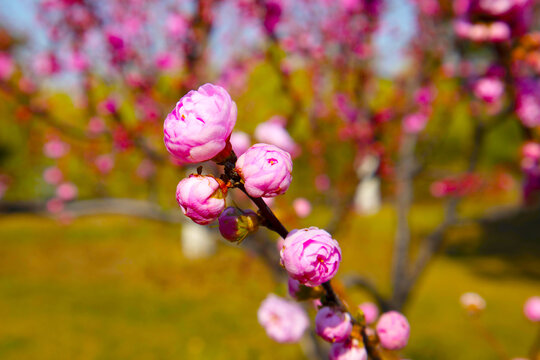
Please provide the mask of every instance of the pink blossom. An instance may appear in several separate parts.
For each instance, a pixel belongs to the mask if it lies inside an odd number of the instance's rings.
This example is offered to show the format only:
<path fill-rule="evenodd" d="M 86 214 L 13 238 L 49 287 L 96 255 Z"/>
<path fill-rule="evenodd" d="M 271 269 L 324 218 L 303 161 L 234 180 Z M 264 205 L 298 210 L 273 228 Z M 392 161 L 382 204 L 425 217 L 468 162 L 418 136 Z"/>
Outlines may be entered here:
<path fill-rule="evenodd" d="M 236 155 L 239 156 L 246 152 L 247 150 L 251 145 L 251 141 L 248 134 L 245 133 L 240 131 L 234 131 L 231 135 L 230 141 L 232 146 L 232 148 Z"/>
<path fill-rule="evenodd" d="M 34 59 L 33 64 L 34 71 L 39 75 L 43 76 L 47 76 L 52 75 L 60 71 L 60 66 L 56 57 L 53 53 L 42 53 L 37 55 Z"/>
<path fill-rule="evenodd" d="M 64 182 L 57 187 L 56 192 L 56 196 L 60 199 L 64 201 L 69 201 L 74 199 L 77 197 L 78 191 L 77 187 L 72 183 L 68 182 Z"/>
<path fill-rule="evenodd" d="M 13 73 L 15 68 L 14 63 L 12 58 L 8 53 L 0 52 L 0 80 L 4 80 L 9 79 L 12 74 Z"/>
<path fill-rule="evenodd" d="M 226 192 L 221 188 L 221 184 L 214 177 L 193 174 L 178 183 L 176 191 L 176 198 L 177 202 L 184 214 L 196 223 L 201 225 L 205 225 L 217 219 L 224 209 L 226 204 L 225 200 Z"/>
<path fill-rule="evenodd" d="M 52 185 L 56 185 L 60 183 L 63 179 L 63 174 L 61 170 L 57 167 L 56 166 L 52 166 L 47 168 L 46 168 L 43 173 L 43 177 L 46 182 Z"/>
<path fill-rule="evenodd" d="M 259 124 L 255 130 L 254 137 L 260 142 L 274 145 L 290 153 L 293 158 L 297 156 L 300 152 L 300 148 L 294 141 L 285 128 L 285 119 L 279 116 L 275 116 L 266 122 Z"/>
<path fill-rule="evenodd" d="M 507 23 L 499 21 L 496 22 L 493 22 L 489 27 L 489 39 L 492 41 L 496 42 L 505 41 L 511 38 L 511 30 Z"/>
<path fill-rule="evenodd" d="M 489 39 L 489 29 L 487 25 L 481 24 L 473 24 L 470 28 L 468 35 L 469 39 L 476 42 L 480 42 L 485 41 Z"/>
<path fill-rule="evenodd" d="M 179 100 L 172 112 L 166 118 L 164 124 L 164 142 L 168 151 L 184 163 L 195 163 L 210 160 L 224 150 L 236 121 L 237 111 L 236 105 L 231 99 L 226 90 L 221 87 L 210 84 L 205 84 L 196 91 L 191 91 Z"/>
<path fill-rule="evenodd" d="M 169 14 L 166 20 L 166 29 L 168 33 L 171 37 L 178 38 L 184 37 L 188 29 L 188 23 L 182 15 L 178 14 Z"/>
<path fill-rule="evenodd" d="M 532 142 L 528 142 L 523 145 L 522 149 L 522 153 L 525 158 L 530 158 L 534 160 L 540 160 L 540 144 L 538 143 Z"/>
<path fill-rule="evenodd" d="M 516 112 L 521 121 L 525 126 L 530 127 L 535 127 L 540 125 L 540 97 L 536 96 L 532 93 L 524 93 L 519 96 L 517 102 L 517 107 Z"/>
<path fill-rule="evenodd" d="M 268 0 L 264 2 L 265 8 L 265 16 L 263 22 L 265 28 L 268 33 L 274 33 L 277 26 L 280 20 L 282 12 L 282 4 L 280 0 Z"/>
<path fill-rule="evenodd" d="M 106 130 L 106 126 L 104 121 L 101 118 L 97 117 L 92 117 L 89 121 L 87 127 L 89 133 L 93 135 L 98 135 L 102 133 Z"/>
<path fill-rule="evenodd" d="M 491 15 L 499 16 L 511 10 L 514 5 L 517 1 L 513 0 L 479 0 L 479 5 L 480 9 Z"/>
<path fill-rule="evenodd" d="M 368 360 L 367 352 L 363 346 L 359 346 L 359 342 L 355 339 L 351 339 L 344 342 L 337 342 L 333 344 L 330 350 L 329 355 L 329 360 Z"/>
<path fill-rule="evenodd" d="M 494 103 L 500 99 L 504 92 L 504 84 L 500 79 L 492 77 L 486 77 L 477 81 L 474 86 L 474 90 L 475 96 L 484 101 L 488 103 Z"/>
<path fill-rule="evenodd" d="M 69 149 L 69 145 L 60 140 L 55 139 L 49 141 L 44 144 L 44 148 L 43 149 L 45 156 L 46 156 L 50 158 L 57 159 L 62 157 L 68 153 Z"/>
<path fill-rule="evenodd" d="M 89 64 L 85 56 L 79 52 L 74 52 L 70 54 L 69 62 L 69 66 L 72 70 L 79 71 L 85 71 L 89 66 Z"/>
<path fill-rule="evenodd" d="M 470 22 L 460 19 L 459 19 L 455 21 L 453 25 L 454 31 L 455 32 L 457 36 L 464 38 L 468 38 L 472 27 L 472 25 Z"/>
<path fill-rule="evenodd" d="M 364 315 L 365 320 L 367 325 L 374 323 L 379 315 L 379 311 L 377 305 L 371 302 L 364 302 L 358 306 Z"/>
<path fill-rule="evenodd" d="M 258 311 L 258 321 L 265 329 L 269 337 L 278 342 L 283 343 L 291 343 L 298 342 L 309 326 L 309 320 L 305 312 L 300 305 L 281 298 L 271 293 L 261 304 Z"/>
<path fill-rule="evenodd" d="M 540 297 L 538 296 L 534 296 L 529 298 L 526 302 L 524 306 L 524 313 L 527 318 L 528 319 L 533 322 L 540 322 Z"/>
<path fill-rule="evenodd" d="M 239 157 L 236 163 L 236 170 L 243 180 L 245 188 L 248 194 L 253 197 L 273 197 L 285 193 L 289 187 L 292 179 L 292 163 L 291 156 L 285 151 L 275 146 L 266 144 L 255 144 Z"/>
<path fill-rule="evenodd" d="M 280 252 L 281 262 L 291 277 L 299 281 L 306 286 L 315 287 L 331 279 L 337 273 L 341 259 L 341 250 L 337 241 L 333 239 L 329 233 L 316 227 L 311 227 L 303 229 L 291 231 L 287 236 Z"/>
<path fill-rule="evenodd" d="M 428 85 L 429 86 L 424 86 L 419 89 L 415 92 L 414 98 L 416 103 L 420 106 L 423 107 L 427 107 L 431 105 L 431 104 L 434 100 L 436 95 L 436 91 L 432 87 Z M 387 110 L 386 113 L 390 112 L 391 111 Z"/>
<path fill-rule="evenodd" d="M 403 315 L 396 311 L 391 311 L 383 314 L 380 318 L 377 324 L 376 329 L 381 345 L 385 348 L 391 350 L 399 350 L 406 346 L 409 338 L 410 328 L 408 321 Z"/>
<path fill-rule="evenodd" d="M 99 104 L 98 107 L 100 112 L 105 115 L 110 114 L 115 114 L 118 110 L 119 106 L 117 101 L 116 99 L 112 97 L 108 97 Z"/>
<path fill-rule="evenodd" d="M 349 314 L 333 308 L 326 306 L 319 309 L 315 318 L 315 330 L 318 335 L 326 341 L 331 342 L 342 342 L 348 338 L 352 330 L 352 325 L 351 318 Z"/>
<path fill-rule="evenodd" d="M 107 174 L 113 169 L 114 165 L 114 159 L 112 156 L 108 154 L 104 154 L 97 157 L 95 161 L 95 164 L 98 170 L 101 174 Z"/>
<path fill-rule="evenodd" d="M 64 203 L 61 199 L 57 198 L 53 198 L 49 200 L 48 200 L 46 204 L 47 211 L 53 214 L 56 214 L 64 210 Z"/>
<path fill-rule="evenodd" d="M 307 199 L 303 198 L 298 198 L 293 201 L 293 207 L 298 217 L 303 218 L 308 217 L 311 212 L 312 209 L 311 204 Z"/>
<path fill-rule="evenodd" d="M 418 133 L 424 129 L 428 121 L 428 116 L 423 113 L 415 113 L 408 115 L 404 118 L 402 123 L 404 131 L 410 134 L 414 134 Z"/>
<path fill-rule="evenodd" d="M 174 54 L 167 52 L 161 52 L 156 55 L 155 62 L 157 68 L 164 71 L 167 70 L 173 69 L 178 69 L 180 62 L 178 58 Z"/>

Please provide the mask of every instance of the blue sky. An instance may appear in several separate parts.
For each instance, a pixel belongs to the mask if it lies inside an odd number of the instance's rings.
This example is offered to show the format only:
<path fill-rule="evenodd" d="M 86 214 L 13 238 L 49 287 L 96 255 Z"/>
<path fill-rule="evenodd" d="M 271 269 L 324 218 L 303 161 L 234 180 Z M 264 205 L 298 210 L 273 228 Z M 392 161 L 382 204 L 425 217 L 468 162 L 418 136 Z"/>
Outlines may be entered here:
<path fill-rule="evenodd" d="M 382 75 L 390 76 L 396 73 L 404 65 L 404 59 L 403 52 L 408 42 L 415 31 L 415 9 L 409 0 L 387 0 L 388 5 L 382 20 L 385 30 L 380 32 L 375 39 L 375 45 L 378 56 L 376 66 L 379 71 Z M 39 47 L 44 45 L 46 41 L 44 34 L 36 30 L 35 24 L 36 0 L 0 0 L 0 22 L 5 23 L 22 33 L 27 34 L 34 45 Z"/>

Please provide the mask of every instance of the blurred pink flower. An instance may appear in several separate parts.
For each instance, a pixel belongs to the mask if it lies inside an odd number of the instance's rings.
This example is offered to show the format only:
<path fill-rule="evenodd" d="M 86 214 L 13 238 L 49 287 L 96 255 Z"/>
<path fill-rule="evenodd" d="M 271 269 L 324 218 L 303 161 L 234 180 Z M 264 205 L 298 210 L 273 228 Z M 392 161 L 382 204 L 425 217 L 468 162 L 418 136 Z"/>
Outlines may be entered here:
<path fill-rule="evenodd" d="M 99 156 L 95 159 L 95 163 L 96 167 L 101 174 L 105 175 L 107 174 L 113 169 L 114 165 L 114 159 L 112 155 L 108 154 L 104 154 Z"/>
<path fill-rule="evenodd" d="M 189 24 L 183 16 L 179 14 L 169 14 L 167 18 L 165 23 L 166 29 L 169 35 L 170 36 L 176 38 L 181 38 L 185 36 L 189 27 Z"/>
<path fill-rule="evenodd" d="M 504 83 L 500 79 L 492 77 L 486 77 L 477 81 L 474 86 L 474 92 L 475 96 L 484 101 L 488 103 L 493 103 L 498 101 L 504 93 Z"/>
<path fill-rule="evenodd" d="M 180 62 L 179 58 L 172 53 L 168 52 L 161 52 L 157 54 L 156 53 L 155 61 L 156 67 L 161 70 L 163 71 L 168 70 L 174 70 L 174 69 L 178 70 L 180 63 Z"/>
<path fill-rule="evenodd" d="M 257 141 L 277 146 L 277 147 L 290 153 L 293 158 L 299 155 L 300 149 L 285 128 L 286 121 L 283 117 L 275 116 L 268 120 L 258 125 L 255 130 L 254 135 Z"/>
<path fill-rule="evenodd" d="M 405 316 L 396 311 L 392 311 L 382 314 L 376 326 L 376 331 L 382 346 L 387 349 L 392 350 L 398 350 L 404 348 L 408 342 L 410 331 L 410 326 Z"/>
<path fill-rule="evenodd" d="M 308 217 L 311 212 L 312 209 L 311 204 L 307 199 L 303 198 L 298 198 L 293 201 L 293 207 L 298 217 L 303 218 Z"/>
<path fill-rule="evenodd" d="M 249 135 L 243 132 L 239 131 L 233 131 L 231 135 L 230 140 L 232 147 L 232 148 L 236 155 L 238 157 L 245 153 L 247 150 L 251 145 L 251 141 Z"/>
<path fill-rule="evenodd" d="M 53 53 L 43 53 L 36 55 L 33 61 L 33 66 L 34 70 L 38 75 L 43 76 L 47 76 L 55 74 L 60 71 L 60 66 L 58 61 L 56 57 Z"/>
<path fill-rule="evenodd" d="M 0 52 L 0 80 L 5 80 L 9 78 L 15 70 L 15 66 L 12 58 L 10 54 L 2 52 Z"/>
<path fill-rule="evenodd" d="M 427 115 L 423 113 L 418 112 L 418 113 L 409 114 L 403 118 L 403 128 L 406 133 L 412 134 L 416 134 L 422 131 L 425 127 L 429 119 Z"/>
<path fill-rule="evenodd" d="M 523 93 L 518 97 L 517 104 L 516 112 L 521 121 L 525 126 L 530 127 L 535 127 L 540 125 L 540 95 L 531 93 Z"/>
<path fill-rule="evenodd" d="M 43 177 L 46 182 L 52 185 L 56 185 L 60 183 L 63 179 L 63 174 L 61 170 L 57 167 L 56 166 L 52 166 L 47 168 L 46 168 L 43 173 Z"/>
<path fill-rule="evenodd" d="M 57 187 L 56 192 L 56 196 L 60 199 L 64 201 L 69 201 L 74 199 L 77 197 L 78 191 L 77 187 L 72 183 L 68 182 L 64 182 Z"/>
<path fill-rule="evenodd" d="M 534 296 L 529 298 L 526 302 L 524 306 L 524 313 L 527 318 L 528 319 L 533 322 L 540 322 L 540 297 L 538 296 Z"/>
<path fill-rule="evenodd" d="M 47 211 L 48 211 L 53 214 L 56 214 L 64 210 L 64 203 L 61 199 L 57 198 L 53 198 L 49 200 L 48 200 L 46 204 Z"/>
<path fill-rule="evenodd" d="M 301 306 L 293 302 L 287 301 L 271 293 L 261 304 L 257 314 L 259 323 L 264 327 L 269 337 L 278 342 L 283 343 L 291 343 L 298 342 L 309 326 L 309 320 L 305 312 Z"/>
<path fill-rule="evenodd" d="M 44 145 L 43 151 L 45 155 L 46 156 L 50 158 L 57 159 L 62 157 L 66 155 L 69 151 L 69 145 L 60 140 L 56 139 L 46 142 Z"/>
<path fill-rule="evenodd" d="M 98 135 L 102 133 L 106 130 L 106 126 L 104 121 L 101 118 L 97 117 L 92 117 L 89 121 L 87 127 L 89 133 L 93 135 Z"/>
<path fill-rule="evenodd" d="M 360 310 L 364 313 L 365 320 L 367 325 L 374 323 L 377 319 L 379 312 L 377 305 L 371 302 L 364 302 L 358 306 Z"/>
<path fill-rule="evenodd" d="M 72 70 L 79 71 L 81 72 L 86 70 L 89 66 L 89 64 L 85 56 L 79 52 L 72 52 L 69 58 L 69 66 Z"/>

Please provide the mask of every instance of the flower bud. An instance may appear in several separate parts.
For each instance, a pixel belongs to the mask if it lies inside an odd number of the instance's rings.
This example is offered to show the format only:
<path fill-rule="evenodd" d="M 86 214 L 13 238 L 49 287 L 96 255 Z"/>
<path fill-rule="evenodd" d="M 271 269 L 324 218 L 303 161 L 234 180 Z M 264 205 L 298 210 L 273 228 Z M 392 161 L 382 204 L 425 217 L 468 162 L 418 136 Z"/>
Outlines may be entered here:
<path fill-rule="evenodd" d="M 266 144 L 255 144 L 239 157 L 236 163 L 236 170 L 243 180 L 246 191 L 251 197 L 273 197 L 285 193 L 289 187 L 292 179 L 292 162 L 290 154 L 283 150 L 275 146 Z"/>
<path fill-rule="evenodd" d="M 242 210 L 235 207 L 228 207 L 223 211 L 219 217 L 219 230 L 222 236 L 227 240 L 231 242 L 240 242 L 244 240 L 246 236 L 253 232 L 257 231 L 259 223 L 258 215 L 253 210 Z"/>
<path fill-rule="evenodd" d="M 167 150 L 182 163 L 194 163 L 206 161 L 213 158 L 225 149 L 236 121 L 237 111 L 236 105 L 231 99 L 226 90 L 219 86 L 209 84 L 205 84 L 196 91 L 191 91 L 179 100 L 175 107 L 165 120 L 164 125 L 164 140 Z"/>
<path fill-rule="evenodd" d="M 349 314 L 333 308 L 326 306 L 319 309 L 315 318 L 315 328 L 316 332 L 320 337 L 329 342 L 342 342 L 348 338 L 352 330 L 352 325 L 351 318 Z"/>
<path fill-rule="evenodd" d="M 353 339 L 343 342 L 337 342 L 333 344 L 330 350 L 329 355 L 329 360 L 367 360 L 368 358 L 367 353 L 364 346 L 360 346 L 357 340 Z"/>
<path fill-rule="evenodd" d="M 405 316 L 395 311 L 390 311 L 382 315 L 379 320 L 376 327 L 376 331 L 382 346 L 387 349 L 392 350 L 398 350 L 404 348 L 407 344 L 410 332 L 410 326 Z"/>
<path fill-rule="evenodd" d="M 291 277 L 299 281 L 306 286 L 315 287 L 331 279 L 337 271 L 341 260 L 341 252 L 338 242 L 332 238 L 329 233 L 316 227 L 312 227 L 303 229 L 291 231 L 285 239 L 283 247 L 280 252 L 281 262 Z"/>
<path fill-rule="evenodd" d="M 198 224 L 205 225 L 217 219 L 224 209 L 226 204 L 225 200 L 226 194 L 226 188 L 222 188 L 220 181 L 212 176 L 206 176 L 193 174 L 178 183 L 176 191 L 176 199 L 184 214 Z"/>

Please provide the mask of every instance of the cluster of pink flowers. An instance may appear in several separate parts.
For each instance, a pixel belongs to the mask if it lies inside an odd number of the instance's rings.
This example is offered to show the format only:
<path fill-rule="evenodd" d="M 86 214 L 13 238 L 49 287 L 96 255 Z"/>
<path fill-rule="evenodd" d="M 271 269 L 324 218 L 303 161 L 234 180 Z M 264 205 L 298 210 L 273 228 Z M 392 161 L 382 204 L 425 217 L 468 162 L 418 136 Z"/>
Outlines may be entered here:
<path fill-rule="evenodd" d="M 181 163 L 193 163 L 212 160 L 225 166 L 225 174 L 218 178 L 207 175 L 193 174 L 177 183 L 176 199 L 184 214 L 198 224 L 205 225 L 219 218 L 219 230 L 225 239 L 232 242 L 240 242 L 249 234 L 257 230 L 260 222 L 260 215 L 252 211 L 231 207 L 226 208 L 226 197 L 229 188 L 240 187 L 252 198 L 261 198 L 267 201 L 287 191 L 291 182 L 292 162 L 291 155 L 286 149 L 294 151 L 296 146 L 284 128 L 284 124 L 280 118 L 274 118 L 258 127 L 255 135 L 260 140 L 274 134 L 275 145 L 260 143 L 245 149 L 249 143 L 249 136 L 238 132 L 232 145 L 232 131 L 236 121 L 236 106 L 225 89 L 215 85 L 206 84 L 184 96 L 164 121 L 164 142 L 169 152 Z M 342 257 L 340 245 L 329 233 L 316 227 L 311 227 L 290 231 L 280 244 L 280 262 L 289 275 L 289 293 L 294 299 L 301 300 L 320 298 L 324 287 L 337 273 Z M 330 359 L 367 359 L 366 349 L 352 335 L 354 322 L 350 314 L 342 309 L 338 304 L 322 299 L 316 303 L 319 309 L 315 318 L 315 329 L 317 334 L 327 341 L 333 343 L 330 353 Z M 271 294 L 261 305 L 258 312 L 258 320 L 271 338 L 279 342 L 295 342 L 299 340 L 309 325 L 309 320 L 303 309 L 298 305 Z M 409 326 L 404 316 L 396 312 L 389 312 L 381 316 L 376 329 L 381 345 L 390 350 L 401 349 L 408 342 Z M 366 303 L 360 306 L 368 325 L 374 323 L 378 315 L 378 309 L 374 304 Z M 311 204 L 305 198 L 297 198 L 294 207 L 299 217 L 306 217 L 311 210 Z M 232 149 L 238 150 L 241 154 L 237 159 Z"/>
<path fill-rule="evenodd" d="M 226 90 L 219 86 L 206 83 L 196 91 L 191 91 L 180 100 L 164 121 L 164 140 L 167 150 L 181 163 L 194 163 L 214 160 L 218 162 L 225 161 L 230 158 L 233 147 L 231 143 L 232 131 L 236 122 L 237 110 L 236 105 Z M 292 162 L 290 154 L 276 146 L 260 143 L 243 150 L 249 143 L 249 138 L 242 133 L 236 133 L 235 148 L 242 152 L 235 164 L 235 171 L 240 177 L 246 192 L 253 197 L 273 197 L 286 192 L 292 179 Z M 185 215 L 189 217 L 195 222 L 203 225 L 215 221 L 222 213 L 225 208 L 228 185 L 222 181 L 211 176 L 193 175 L 179 182 L 176 193 L 177 200 Z M 223 232 L 228 240 L 233 240 L 230 224 L 243 224 L 243 219 L 252 218 L 238 215 L 233 221 L 231 218 L 232 210 L 226 213 L 220 222 Z M 239 230 L 243 225 L 237 228 L 237 240 L 245 237 L 246 233 Z"/>
<path fill-rule="evenodd" d="M 474 86 L 474 93 L 476 97 L 487 103 L 491 104 L 497 102 L 501 97 L 504 93 L 504 84 L 499 78 L 493 77 L 485 77 L 477 81 Z"/>
<path fill-rule="evenodd" d="M 457 36 L 468 39 L 475 42 L 496 42 L 505 41 L 513 37 L 521 35 L 527 31 L 530 26 L 530 14 L 532 1 L 526 0 L 506 0 L 502 1 L 484 0 L 460 0 L 454 2 L 454 12 L 458 17 L 454 24 L 454 29 Z M 479 17 L 483 21 L 476 21 Z"/>
<path fill-rule="evenodd" d="M 538 198 L 540 191 L 540 144 L 533 142 L 527 142 L 522 149 L 522 155 L 521 166 L 524 176 L 522 192 L 523 190 L 523 198 L 525 203 L 534 203 Z"/>

